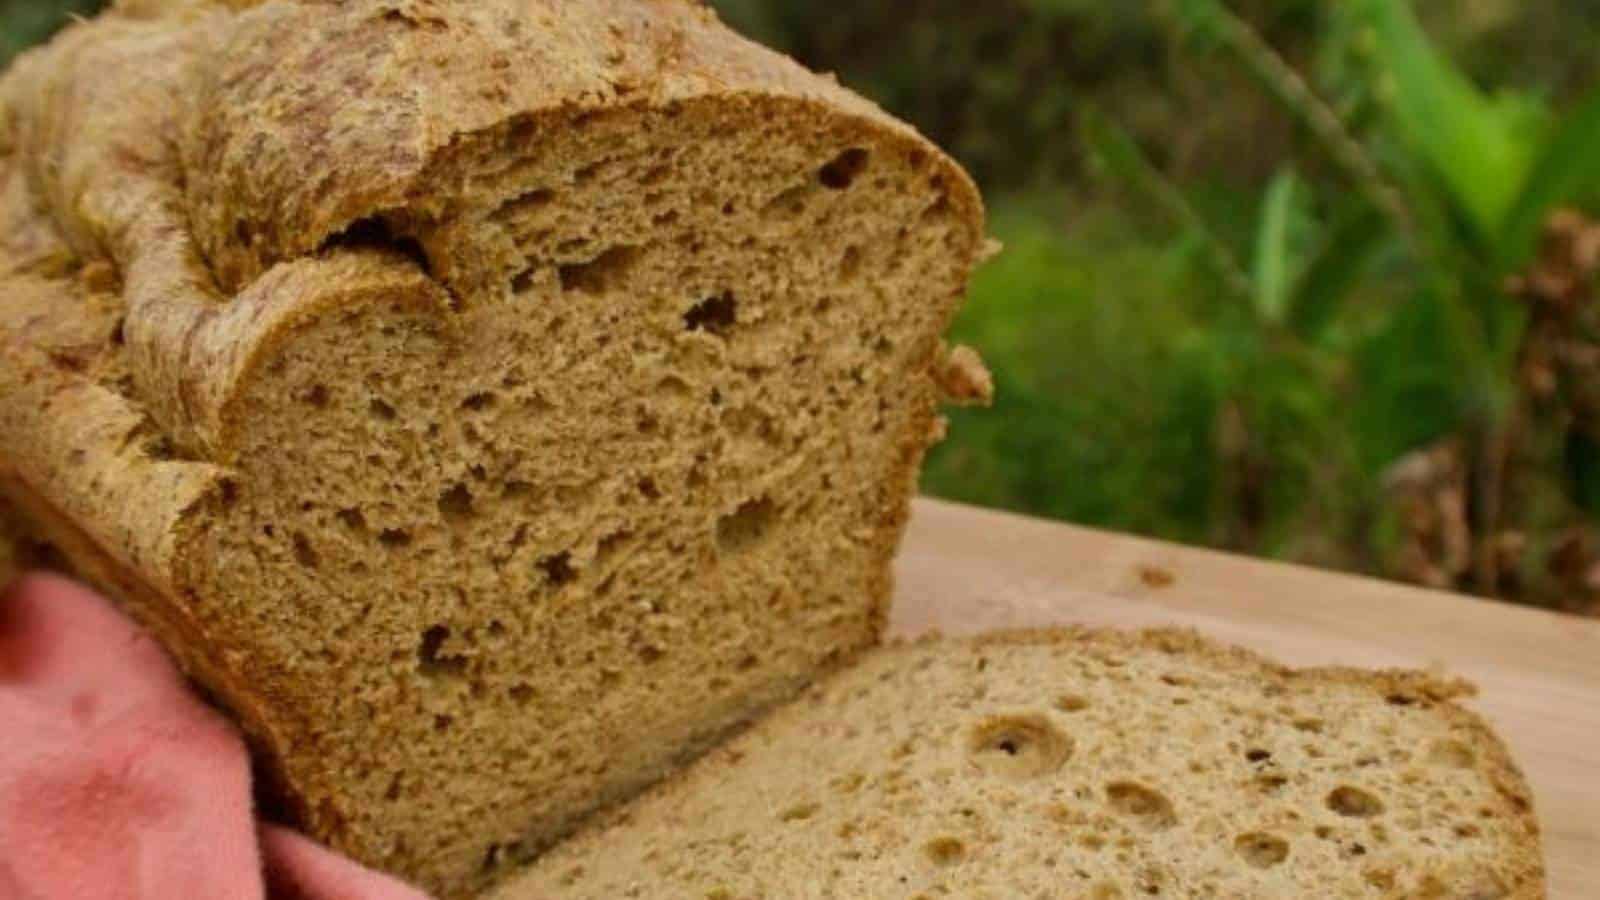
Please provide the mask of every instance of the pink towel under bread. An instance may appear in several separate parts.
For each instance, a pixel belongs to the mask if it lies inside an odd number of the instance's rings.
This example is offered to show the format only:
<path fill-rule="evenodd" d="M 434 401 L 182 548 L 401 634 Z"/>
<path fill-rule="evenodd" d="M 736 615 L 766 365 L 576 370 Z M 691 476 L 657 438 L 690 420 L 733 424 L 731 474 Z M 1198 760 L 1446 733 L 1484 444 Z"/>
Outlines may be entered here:
<path fill-rule="evenodd" d="M 42 575 L 26 577 L 0 594 L 0 900 L 251 900 L 266 897 L 299 900 L 422 900 L 424 895 L 390 878 L 365 869 L 285 829 L 257 823 L 253 816 L 248 758 L 240 737 L 223 718 L 195 698 L 157 644 L 98 596 L 64 579 Z"/>

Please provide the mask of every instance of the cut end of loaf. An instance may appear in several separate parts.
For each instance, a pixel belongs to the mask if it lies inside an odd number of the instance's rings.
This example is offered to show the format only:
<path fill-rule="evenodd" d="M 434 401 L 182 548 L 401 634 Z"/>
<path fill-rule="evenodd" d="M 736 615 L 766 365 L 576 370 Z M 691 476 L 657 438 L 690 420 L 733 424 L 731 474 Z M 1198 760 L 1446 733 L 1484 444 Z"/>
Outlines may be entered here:
<path fill-rule="evenodd" d="M 1478 718 L 1443 698 L 1456 688 L 1425 674 L 1290 670 L 1184 632 L 1129 634 L 1062 630 L 901 646 L 876 653 L 609 821 L 556 850 L 494 896 L 499 900 L 774 896 L 801 882 L 834 896 L 1239 897 L 1431 897 L 1443 900 L 1533 900 L 1544 896 L 1543 863 L 1529 789 L 1498 740 Z"/>
<path fill-rule="evenodd" d="M 96 573 L 244 723 L 297 822 L 340 850 L 446 896 L 465 896 L 559 839 L 595 810 L 629 797 L 880 639 L 890 588 L 890 565 L 942 398 L 981 400 L 988 383 L 969 353 L 946 354 L 940 342 L 983 247 L 978 191 L 952 160 L 857 96 L 725 31 L 699 4 L 616 0 L 318 4 L 127 2 L 33 54 L 1 83 L 13 153 L 0 161 L 0 260 L 10 272 L 0 317 L 0 370 L 36 388 L 1 395 L 0 474 L 78 540 L 66 550 L 79 573 Z M 59 417 L 29 399 L 47 383 L 97 402 Z M 160 444 L 159 465 L 126 435 Z"/>
<path fill-rule="evenodd" d="M 393 217 L 349 231 L 326 250 L 332 261 L 376 244 L 415 255 L 451 300 L 433 307 L 379 294 L 320 315 L 256 363 L 229 427 L 239 471 L 237 496 L 203 540 L 203 595 L 217 620 L 237 623 L 275 668 L 260 674 L 311 725 L 288 759 L 298 804 L 312 829 L 371 864 L 408 874 L 439 893 L 461 894 L 554 843 L 591 811 L 633 795 L 744 722 L 879 640 L 890 588 L 888 568 L 935 418 L 944 356 L 939 336 L 960 300 L 979 236 L 949 169 L 918 145 L 804 105 L 720 101 L 590 116 L 541 128 L 542 140 L 518 142 L 515 125 L 459 153 L 445 183 L 467 185 L 443 218 Z"/>

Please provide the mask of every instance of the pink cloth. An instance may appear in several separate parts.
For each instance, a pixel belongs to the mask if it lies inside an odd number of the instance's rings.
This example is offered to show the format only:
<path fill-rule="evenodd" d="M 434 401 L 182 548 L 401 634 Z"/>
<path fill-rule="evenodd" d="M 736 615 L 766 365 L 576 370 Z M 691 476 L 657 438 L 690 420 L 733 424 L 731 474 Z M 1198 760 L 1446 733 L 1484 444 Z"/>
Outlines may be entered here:
<path fill-rule="evenodd" d="M 221 716 L 198 701 L 156 643 L 97 595 L 64 579 L 39 575 L 26 577 L 0 594 L 0 900 L 212 900 L 424 900 L 424 895 L 388 877 L 367 870 L 290 831 L 254 821 L 248 757 L 240 737 Z"/>

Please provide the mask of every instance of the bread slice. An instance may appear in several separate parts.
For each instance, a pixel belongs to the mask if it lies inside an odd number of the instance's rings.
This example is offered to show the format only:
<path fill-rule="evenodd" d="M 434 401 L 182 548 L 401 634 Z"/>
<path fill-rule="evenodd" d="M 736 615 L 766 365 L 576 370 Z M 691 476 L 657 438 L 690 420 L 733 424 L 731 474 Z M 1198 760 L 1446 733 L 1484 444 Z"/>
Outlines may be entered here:
<path fill-rule="evenodd" d="M 1528 787 L 1500 741 L 1479 718 L 1453 702 L 1470 688 L 1421 673 L 1288 669 L 1186 632 L 1120 633 L 1058 630 L 906 645 L 880 651 L 707 757 L 685 774 L 538 861 L 530 872 L 492 895 L 495 900 L 837 898 L 1423 898 L 1481 900 L 1544 897 L 1542 852 Z"/>
<path fill-rule="evenodd" d="M 918 135 L 836 84 L 736 36 L 692 0 L 347 0 L 343 2 L 125 2 L 22 59 L 0 88 L 0 487 L 79 571 L 119 597 L 245 725 L 286 811 L 320 840 L 447 896 L 464 894 L 569 831 L 589 811 L 632 795 L 726 733 L 879 640 L 890 590 L 890 569 L 923 452 L 936 435 L 940 390 L 977 399 L 987 386 L 970 359 L 940 342 L 983 247 L 982 203 L 966 174 Z"/>

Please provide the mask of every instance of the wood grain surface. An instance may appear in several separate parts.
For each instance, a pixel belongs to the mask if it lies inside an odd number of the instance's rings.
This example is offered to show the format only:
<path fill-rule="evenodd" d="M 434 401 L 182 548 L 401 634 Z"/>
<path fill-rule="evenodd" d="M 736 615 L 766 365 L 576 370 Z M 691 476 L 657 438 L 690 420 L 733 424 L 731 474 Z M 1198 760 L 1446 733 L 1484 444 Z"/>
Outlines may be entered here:
<path fill-rule="evenodd" d="M 919 502 L 899 565 L 894 631 L 904 637 L 936 628 L 952 635 L 1001 628 L 1075 623 L 1114 627 L 1191 626 L 1217 638 L 1261 651 L 1293 666 L 1346 665 L 1443 669 L 1473 679 L 1483 692 L 1472 704 L 1501 731 L 1532 783 L 1544 829 L 1553 900 L 1600 899 L 1600 623 L 1376 581 L 1307 570 L 925 500 Z"/>

